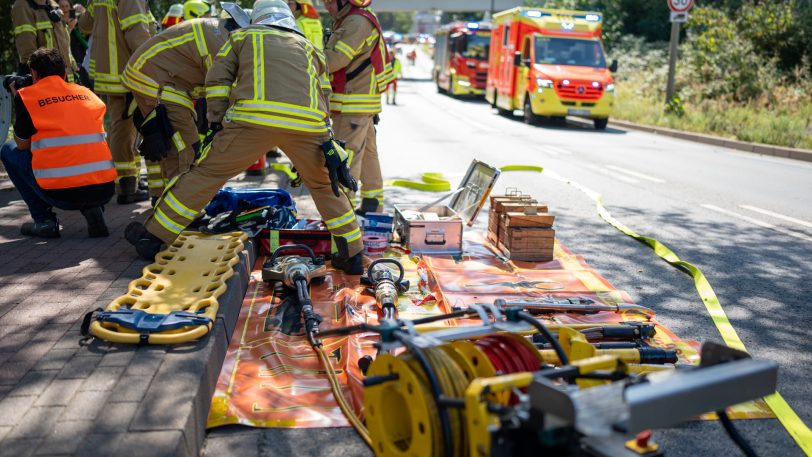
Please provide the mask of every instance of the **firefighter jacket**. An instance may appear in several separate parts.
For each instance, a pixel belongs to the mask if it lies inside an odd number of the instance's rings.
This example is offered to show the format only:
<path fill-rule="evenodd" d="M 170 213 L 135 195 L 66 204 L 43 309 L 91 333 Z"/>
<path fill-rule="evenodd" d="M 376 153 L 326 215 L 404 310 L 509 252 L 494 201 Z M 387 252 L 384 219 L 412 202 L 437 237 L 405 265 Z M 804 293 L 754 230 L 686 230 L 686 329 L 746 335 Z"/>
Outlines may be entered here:
<path fill-rule="evenodd" d="M 201 18 L 182 22 L 153 37 L 139 47 L 130 58 L 122 77 L 122 82 L 127 89 L 153 99 L 160 99 L 164 101 L 181 105 L 194 111 L 193 99 L 204 97 L 206 74 L 218 51 L 228 39 L 229 33 L 224 26 L 225 20 L 214 18 Z"/>
<path fill-rule="evenodd" d="M 130 57 L 137 48 L 155 34 L 155 20 L 147 6 L 146 0 L 93 0 L 87 9 L 88 13 L 81 16 L 78 24 L 83 32 L 92 34 L 93 39 L 90 51 L 90 75 L 94 81 L 94 88 L 97 93 L 110 94 L 124 94 L 128 92 L 122 83 L 121 76 Z"/>
<path fill-rule="evenodd" d="M 320 50 L 324 48 L 323 35 L 323 27 L 321 21 L 317 18 L 309 17 L 303 14 L 296 18 L 296 23 L 299 28 L 304 34 L 307 39 Z M 311 8 L 309 5 L 301 5 L 304 7 Z"/>
<path fill-rule="evenodd" d="M 325 46 L 324 52 L 329 66 L 333 93 L 330 100 L 331 111 L 335 113 L 356 114 L 375 114 L 381 112 L 381 95 L 393 76 L 380 27 L 373 13 L 368 9 L 357 8 L 349 3 L 342 8 L 336 21 L 336 28 Z"/>
<path fill-rule="evenodd" d="M 49 76 L 38 81 L 33 85 L 19 90 L 19 94 L 37 132 L 31 137 L 32 169 L 37 183 L 41 189 L 64 189 L 113 182 L 116 178 L 116 172 L 106 140 L 104 124 L 105 105 L 94 93 L 85 87 L 67 82 L 58 76 Z"/>
<path fill-rule="evenodd" d="M 14 27 L 15 43 L 20 63 L 27 64 L 28 60 L 35 50 L 41 47 L 54 48 L 60 52 L 66 64 L 66 71 L 69 75 L 76 69 L 70 51 L 70 38 L 66 24 L 62 21 L 52 22 L 46 10 L 32 7 L 31 0 L 16 0 L 13 4 L 11 10 L 12 21 Z M 57 4 L 50 0 L 46 0 L 50 8 L 58 8 Z M 39 4 L 41 0 L 34 0 Z"/>
<path fill-rule="evenodd" d="M 209 122 L 236 121 L 308 133 L 326 132 L 330 89 L 326 74 L 327 67 L 323 55 L 312 43 L 298 33 L 271 26 L 253 25 L 231 32 L 227 42 L 220 50 L 206 78 L 207 117 Z M 234 102 L 229 108 L 229 99 Z"/>

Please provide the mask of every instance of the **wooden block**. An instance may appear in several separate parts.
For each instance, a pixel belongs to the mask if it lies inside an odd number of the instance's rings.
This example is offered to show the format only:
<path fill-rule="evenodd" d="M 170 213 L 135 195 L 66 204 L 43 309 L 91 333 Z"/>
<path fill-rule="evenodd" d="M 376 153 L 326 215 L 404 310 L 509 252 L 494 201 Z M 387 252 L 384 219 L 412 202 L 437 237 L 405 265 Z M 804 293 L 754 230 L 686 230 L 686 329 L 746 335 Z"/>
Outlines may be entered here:
<path fill-rule="evenodd" d="M 526 198 L 522 199 L 506 200 L 502 199 L 496 201 L 494 206 L 497 212 L 501 213 L 508 212 L 508 208 L 512 206 L 523 209 L 515 211 L 523 211 L 524 206 L 531 205 L 535 206 L 539 206 L 537 201 L 528 196 Z"/>
<path fill-rule="evenodd" d="M 498 244 L 498 240 L 497 233 L 489 231 L 487 234 L 487 239 L 492 245 L 496 247 Z"/>
<path fill-rule="evenodd" d="M 505 213 L 506 225 L 508 227 L 538 227 L 547 228 L 552 227 L 555 217 L 553 214 L 547 213 L 532 215 L 527 215 L 523 213 L 516 213 L 511 212 Z"/>
<path fill-rule="evenodd" d="M 497 207 L 501 213 L 512 212 L 520 212 L 524 213 L 528 212 L 543 213 L 548 213 L 548 207 L 544 204 L 529 202 L 502 202 L 497 205 Z"/>

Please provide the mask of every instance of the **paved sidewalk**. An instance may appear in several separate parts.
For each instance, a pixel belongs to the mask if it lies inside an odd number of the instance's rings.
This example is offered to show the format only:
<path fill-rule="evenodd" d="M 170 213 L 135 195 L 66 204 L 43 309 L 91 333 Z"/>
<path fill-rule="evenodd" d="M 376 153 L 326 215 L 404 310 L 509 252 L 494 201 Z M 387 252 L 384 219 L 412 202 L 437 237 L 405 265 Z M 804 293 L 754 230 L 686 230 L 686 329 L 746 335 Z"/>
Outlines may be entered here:
<path fill-rule="evenodd" d="M 209 409 L 202 410 L 196 399 L 206 388 L 206 361 L 218 358 L 212 381 L 216 380 L 227 340 L 220 325 L 199 343 L 176 347 L 114 345 L 97 340 L 88 345 L 79 346 L 81 319 L 87 311 L 105 306 L 114 298 L 124 293 L 129 282 L 140 275 L 147 262 L 136 259 L 134 250 L 123 237 L 124 227 L 133 220 L 143 221 L 149 208 L 147 203 L 123 206 L 112 203 L 107 206 L 106 217 L 111 236 L 99 239 L 87 239 L 85 221 L 79 212 L 57 211 L 63 227 L 62 238 L 49 240 L 27 238 L 19 234 L 19 226 L 30 219 L 26 207 L 16 191 L 0 192 L 0 343 L 0 455 L 175 455 L 199 452 L 203 430 L 190 430 L 189 420 L 204 421 Z M 238 177 L 231 184 L 278 187 L 279 176 L 273 174 L 266 177 Z M 310 198 L 299 205 L 304 214 L 312 211 Z"/>

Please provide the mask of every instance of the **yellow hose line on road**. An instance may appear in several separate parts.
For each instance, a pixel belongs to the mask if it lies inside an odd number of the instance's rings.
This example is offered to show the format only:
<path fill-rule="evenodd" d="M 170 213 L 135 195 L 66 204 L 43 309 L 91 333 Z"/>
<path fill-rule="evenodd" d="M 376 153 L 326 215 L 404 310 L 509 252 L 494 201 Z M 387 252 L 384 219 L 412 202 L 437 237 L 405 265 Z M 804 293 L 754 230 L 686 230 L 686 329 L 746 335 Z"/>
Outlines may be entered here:
<path fill-rule="evenodd" d="M 422 182 L 399 179 L 387 181 L 383 184 L 387 186 L 404 187 L 423 191 L 436 192 L 446 192 L 451 190 L 450 182 L 446 179 L 442 173 L 425 173 L 421 176 Z"/>
<path fill-rule="evenodd" d="M 583 192 L 596 203 L 597 210 L 601 218 L 624 234 L 644 243 L 653 249 L 656 254 L 665 261 L 692 276 L 697 290 L 711 318 L 721 335 L 723 341 L 729 346 L 746 352 L 746 348 L 728 318 L 711 285 L 701 270 L 694 265 L 681 259 L 669 247 L 655 239 L 641 235 L 637 233 L 613 217 L 603 204 L 602 195 L 580 184 L 549 171 L 545 172 L 542 167 L 525 165 L 510 165 L 501 168 L 501 171 L 523 171 L 542 172 L 554 179 L 569 184 Z M 812 432 L 778 392 L 763 398 L 778 419 L 792 437 L 807 456 L 812 456 Z"/>

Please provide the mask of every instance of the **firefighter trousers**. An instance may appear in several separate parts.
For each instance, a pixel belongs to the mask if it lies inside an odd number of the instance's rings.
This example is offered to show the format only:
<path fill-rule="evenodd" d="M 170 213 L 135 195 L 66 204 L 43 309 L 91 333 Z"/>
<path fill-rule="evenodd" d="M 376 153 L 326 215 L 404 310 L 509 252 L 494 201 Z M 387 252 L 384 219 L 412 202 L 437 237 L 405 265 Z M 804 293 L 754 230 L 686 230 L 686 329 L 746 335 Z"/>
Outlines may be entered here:
<path fill-rule="evenodd" d="M 126 96 L 122 94 L 106 94 L 104 98 L 110 118 L 108 132 L 108 143 L 117 173 L 116 184 L 116 194 L 121 195 L 129 195 L 135 193 L 138 189 L 137 183 L 140 170 L 140 158 L 135 151 L 136 130 L 131 118 L 125 119 L 123 115 L 127 109 Z M 120 180 L 125 177 L 135 177 L 134 181 L 130 179 L 126 188 L 122 188 Z"/>
<path fill-rule="evenodd" d="M 195 152 L 193 145 L 199 141 L 199 137 L 196 122 L 196 114 L 187 108 L 174 103 L 166 102 L 165 107 L 174 133 L 171 139 L 172 148 L 167 152 L 167 157 L 159 162 L 147 162 L 149 193 L 151 197 L 160 197 L 166 184 L 173 178 L 189 168 L 194 159 Z M 156 99 L 139 94 L 135 94 L 135 99 L 141 112 L 145 116 L 156 107 Z"/>
<path fill-rule="evenodd" d="M 350 201 L 343 195 L 337 197 L 333 194 L 321 146 L 329 138 L 326 133 L 299 133 L 272 127 L 265 127 L 239 122 L 224 123 L 224 129 L 216 135 L 210 146 L 204 149 L 200 158 L 186 171 L 170 181 L 145 225 L 149 232 L 170 244 L 199 214 L 204 207 L 227 180 L 242 172 L 252 164 L 263 154 L 275 147 L 284 150 L 298 171 L 305 184 L 309 189 L 318 210 L 333 236 L 343 238 L 347 241 L 350 257 L 363 250 L 360 230 Z"/>
<path fill-rule="evenodd" d="M 376 131 L 373 121 L 374 115 L 352 115 L 338 114 L 333 116 L 333 127 L 335 138 L 347 142 L 347 148 L 351 153 L 350 173 L 359 181 L 360 194 L 361 198 L 373 198 L 378 200 L 379 210 L 383 208 L 384 196 L 383 181 L 378 154 L 376 138 Z M 350 193 L 351 199 L 355 199 L 354 195 Z"/>

